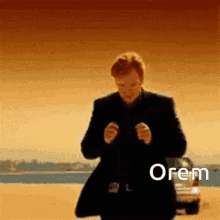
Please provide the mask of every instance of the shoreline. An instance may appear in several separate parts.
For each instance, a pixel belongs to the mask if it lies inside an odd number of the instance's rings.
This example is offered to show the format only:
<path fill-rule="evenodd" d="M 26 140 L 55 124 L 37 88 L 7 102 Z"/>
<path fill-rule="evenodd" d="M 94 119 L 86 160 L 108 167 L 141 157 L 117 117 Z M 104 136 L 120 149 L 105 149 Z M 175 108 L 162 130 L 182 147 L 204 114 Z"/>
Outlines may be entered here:
<path fill-rule="evenodd" d="M 68 186 L 66 185 L 72 186 L 76 185 L 78 186 L 82 186 L 85 184 L 83 183 L 84 184 L 80 183 L 58 183 L 60 182 L 56 183 L 34 183 L 36 182 L 25 183 L 21 182 L 23 183 L 4 183 L 0 182 L 0 186 L 15 185 L 22 185 L 26 186 L 30 185 L 41 186 L 46 185 L 44 186 L 53 185 L 57 186 L 59 185 Z M 200 186 L 198 187 L 200 191 L 201 194 L 201 190 L 205 189 L 209 189 L 218 190 L 220 189 L 220 186 L 210 186 L 206 185 L 208 186 Z"/>
<path fill-rule="evenodd" d="M 13 175 L 17 176 L 15 175 L 30 174 L 55 174 L 59 173 L 57 174 L 73 173 L 92 173 L 92 171 L 88 170 L 80 170 L 64 171 L 49 171 L 51 170 L 45 171 L 41 171 L 37 170 L 39 171 L 28 171 L 12 172 L 0 172 L 0 176 L 8 175 L 12 175 L 13 177 Z"/>

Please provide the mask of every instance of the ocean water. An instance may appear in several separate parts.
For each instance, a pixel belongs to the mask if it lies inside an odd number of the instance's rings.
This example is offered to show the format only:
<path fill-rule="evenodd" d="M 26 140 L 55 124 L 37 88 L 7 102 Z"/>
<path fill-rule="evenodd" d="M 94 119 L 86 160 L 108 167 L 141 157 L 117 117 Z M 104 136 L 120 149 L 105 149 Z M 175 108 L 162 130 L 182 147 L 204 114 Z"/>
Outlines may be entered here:
<path fill-rule="evenodd" d="M 206 180 L 206 176 L 205 172 L 202 172 L 202 177 L 201 179 L 203 180 L 200 180 L 200 185 L 203 186 L 220 186 L 220 170 L 216 171 L 216 172 L 212 170 L 209 170 L 209 176 L 208 180 Z"/>
<path fill-rule="evenodd" d="M 72 171 L 68 172 L 40 172 L 8 173 L 1 173 L 0 176 L 0 183 L 28 183 L 26 184 L 32 183 L 53 184 L 58 183 L 56 184 L 63 183 L 76 183 L 81 184 L 85 183 L 91 174 L 92 173 L 86 172 L 75 172 Z M 202 186 L 220 186 L 220 171 L 215 172 L 211 170 L 209 172 L 209 180 L 206 180 L 206 176 L 204 172 L 202 172 L 202 177 L 199 183 Z M 140 180 L 141 182 L 141 177 Z"/>
<path fill-rule="evenodd" d="M 58 172 L 60 173 L 52 172 L 46 173 L 30 172 L 32 173 L 28 172 L 26 173 L 6 174 L 0 175 L 0 183 L 42 183 L 46 184 L 55 183 L 78 183 L 80 184 L 85 183 L 88 178 L 91 174 L 92 173 L 80 172 Z"/>

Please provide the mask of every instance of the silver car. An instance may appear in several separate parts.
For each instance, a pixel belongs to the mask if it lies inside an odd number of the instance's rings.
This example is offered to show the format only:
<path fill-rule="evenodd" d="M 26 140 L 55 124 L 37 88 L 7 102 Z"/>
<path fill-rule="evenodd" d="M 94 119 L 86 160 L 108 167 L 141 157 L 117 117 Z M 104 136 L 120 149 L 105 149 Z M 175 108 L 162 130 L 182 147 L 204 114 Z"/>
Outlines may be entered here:
<path fill-rule="evenodd" d="M 190 215 L 194 214 L 195 215 L 199 213 L 200 207 L 201 198 L 200 195 L 198 172 L 193 173 L 191 169 L 195 166 L 189 157 L 183 157 L 181 158 L 175 158 L 172 163 L 172 159 L 168 159 L 168 165 L 170 169 L 170 167 L 174 167 L 176 168 L 176 172 L 172 172 L 172 177 L 174 181 L 176 192 L 177 198 L 177 209 L 184 209 L 186 214 Z M 182 174 L 181 177 L 183 177 L 187 179 L 188 180 L 183 180 L 179 179 L 178 175 L 178 171 L 182 168 L 186 168 L 189 172 L 188 173 L 190 174 Z M 194 178 L 193 180 L 193 176 L 194 174 Z"/>

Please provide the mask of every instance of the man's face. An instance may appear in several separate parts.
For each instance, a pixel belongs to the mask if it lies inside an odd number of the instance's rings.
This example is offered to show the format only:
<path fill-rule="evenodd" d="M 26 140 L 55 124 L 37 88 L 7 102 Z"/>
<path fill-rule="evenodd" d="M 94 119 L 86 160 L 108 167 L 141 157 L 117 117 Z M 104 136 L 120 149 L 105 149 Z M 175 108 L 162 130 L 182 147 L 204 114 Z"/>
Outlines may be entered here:
<path fill-rule="evenodd" d="M 118 89 L 118 91 L 121 96 L 126 103 L 129 104 L 133 103 L 135 100 L 139 95 L 141 91 L 142 83 L 141 79 L 135 69 L 132 69 L 129 73 L 124 76 L 116 77 L 115 78 L 115 82 Z"/>

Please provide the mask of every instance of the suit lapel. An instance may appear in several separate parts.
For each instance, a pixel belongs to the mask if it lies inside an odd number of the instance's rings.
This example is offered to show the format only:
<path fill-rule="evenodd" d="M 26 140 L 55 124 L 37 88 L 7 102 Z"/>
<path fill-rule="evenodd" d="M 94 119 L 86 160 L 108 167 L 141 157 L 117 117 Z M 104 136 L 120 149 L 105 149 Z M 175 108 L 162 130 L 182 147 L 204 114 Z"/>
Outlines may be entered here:
<path fill-rule="evenodd" d="M 116 92 L 113 98 L 112 100 L 111 98 L 111 102 L 109 106 L 107 106 L 108 110 L 107 108 L 107 114 L 108 114 L 106 118 L 107 119 L 106 123 L 114 122 L 119 125 L 121 124 L 123 117 L 123 108 L 121 100 L 121 98 L 118 92 Z"/>

